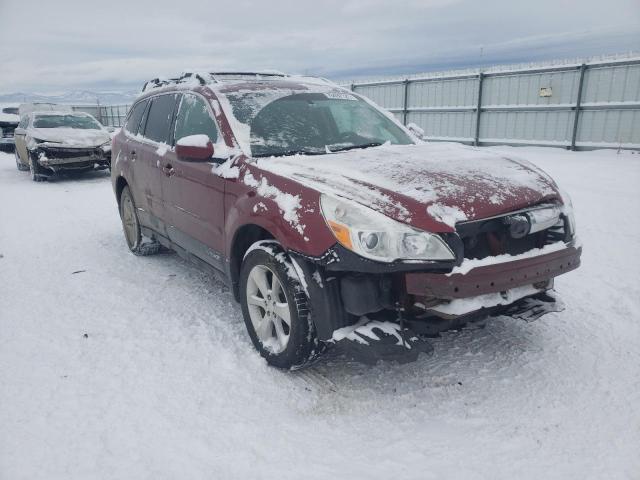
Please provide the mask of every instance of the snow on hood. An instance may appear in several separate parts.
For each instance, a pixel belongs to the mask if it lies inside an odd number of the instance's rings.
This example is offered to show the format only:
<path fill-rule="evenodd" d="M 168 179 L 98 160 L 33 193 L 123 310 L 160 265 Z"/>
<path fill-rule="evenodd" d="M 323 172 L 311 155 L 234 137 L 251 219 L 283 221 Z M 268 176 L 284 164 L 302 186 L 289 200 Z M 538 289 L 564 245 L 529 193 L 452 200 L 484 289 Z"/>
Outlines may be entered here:
<path fill-rule="evenodd" d="M 291 179 L 319 191 L 348 198 L 370 207 L 400 221 L 424 227 L 424 218 L 452 227 L 459 221 L 484 218 L 520 209 L 539 202 L 559 198 L 557 187 L 550 177 L 531 163 L 490 153 L 481 149 L 452 143 L 426 143 L 428 144 L 397 146 L 388 145 L 319 156 L 299 156 L 265 158 L 255 161 L 259 168 Z"/>
<path fill-rule="evenodd" d="M 60 143 L 65 146 L 74 147 L 95 147 L 111 141 L 111 137 L 106 130 L 90 129 L 62 128 L 30 128 L 28 134 L 33 138 L 44 140 L 48 142 Z"/>

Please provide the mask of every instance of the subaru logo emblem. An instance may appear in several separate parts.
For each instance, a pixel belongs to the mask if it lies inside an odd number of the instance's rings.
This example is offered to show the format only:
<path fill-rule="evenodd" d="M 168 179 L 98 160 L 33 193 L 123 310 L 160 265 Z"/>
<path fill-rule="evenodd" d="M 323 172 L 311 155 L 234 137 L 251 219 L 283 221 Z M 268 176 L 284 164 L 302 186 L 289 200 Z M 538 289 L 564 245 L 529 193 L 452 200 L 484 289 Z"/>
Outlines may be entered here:
<path fill-rule="evenodd" d="M 514 215 L 505 218 L 505 222 L 508 226 L 510 236 L 515 239 L 519 239 L 524 237 L 529 234 L 530 230 L 530 223 L 529 218 L 525 215 Z"/>

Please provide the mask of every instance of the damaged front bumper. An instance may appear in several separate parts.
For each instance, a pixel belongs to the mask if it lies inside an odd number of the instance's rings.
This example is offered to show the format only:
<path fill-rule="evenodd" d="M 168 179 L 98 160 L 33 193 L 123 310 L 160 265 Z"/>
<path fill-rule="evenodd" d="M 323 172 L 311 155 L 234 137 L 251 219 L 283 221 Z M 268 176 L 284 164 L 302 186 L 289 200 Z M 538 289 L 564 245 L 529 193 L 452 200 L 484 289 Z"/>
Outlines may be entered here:
<path fill-rule="evenodd" d="M 569 243 L 561 241 L 518 255 L 501 255 L 480 260 L 464 260 L 457 265 L 437 263 L 420 266 L 414 264 L 380 265 L 379 270 L 370 260 L 359 264 L 351 255 L 336 248 L 333 253 L 315 261 L 292 253 L 309 278 L 319 280 L 307 282 L 312 307 L 316 314 L 316 329 L 321 340 L 334 344 L 367 362 L 383 359 L 410 361 L 420 352 L 429 352 L 428 340 L 424 338 L 489 316 L 504 315 L 529 321 L 534 320 L 547 313 L 562 310 L 561 304 L 553 291 L 554 277 L 578 268 L 582 249 L 574 238 Z M 389 332 L 359 322 L 366 320 L 388 322 L 398 327 L 399 334 L 390 336 Z M 366 332 L 373 332 L 379 338 L 367 338 Z M 354 324 L 354 316 L 361 320 Z"/>
<path fill-rule="evenodd" d="M 31 155 L 36 159 L 39 165 L 55 172 L 64 171 L 81 170 L 93 168 L 101 169 L 108 168 L 111 162 L 111 150 L 100 147 L 72 147 L 54 146 L 46 145 L 40 145 L 35 149 L 31 151 Z"/>
<path fill-rule="evenodd" d="M 405 363 L 415 361 L 421 353 L 431 355 L 434 350 L 429 338 L 437 336 L 441 331 L 488 319 L 492 317 L 506 316 L 520 320 L 531 322 L 548 313 L 564 311 L 564 303 L 557 298 L 554 291 L 545 291 L 532 296 L 522 298 L 508 305 L 500 305 L 475 311 L 469 314 L 457 317 L 455 323 L 441 321 L 440 325 L 436 322 L 425 322 L 418 319 L 410 319 L 400 322 L 374 320 L 364 317 L 354 325 L 341 328 L 335 331 L 330 341 L 341 353 L 354 360 L 368 364 L 374 364 L 380 361 L 394 361 Z"/>
<path fill-rule="evenodd" d="M 577 268 L 580 264 L 581 248 L 571 245 L 545 254 L 543 248 L 540 255 L 535 256 L 527 255 L 513 256 L 502 262 L 497 262 L 491 258 L 484 264 L 478 261 L 477 265 L 466 270 L 463 263 L 460 268 L 454 268 L 451 274 L 433 273 L 409 273 L 405 275 L 406 292 L 410 295 L 428 298 L 437 298 L 450 300 L 473 297 L 486 294 L 502 292 L 515 288 L 538 283 L 542 285 L 552 278 Z"/>

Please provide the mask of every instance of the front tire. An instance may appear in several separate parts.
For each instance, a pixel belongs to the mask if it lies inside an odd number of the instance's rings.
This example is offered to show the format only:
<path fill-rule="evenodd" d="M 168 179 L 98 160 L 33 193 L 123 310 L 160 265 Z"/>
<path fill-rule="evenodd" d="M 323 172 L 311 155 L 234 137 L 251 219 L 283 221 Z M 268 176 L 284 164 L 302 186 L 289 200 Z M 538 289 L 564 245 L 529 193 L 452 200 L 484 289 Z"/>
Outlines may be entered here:
<path fill-rule="evenodd" d="M 42 174 L 40 165 L 38 163 L 37 159 L 35 159 L 34 154 L 29 156 L 29 168 L 32 181 L 37 182 L 42 182 L 46 180 L 47 176 Z"/>
<path fill-rule="evenodd" d="M 297 369 L 305 367 L 315 359 L 322 349 L 318 340 L 308 304 L 308 299 L 289 257 L 284 252 L 277 242 L 262 242 L 255 244 L 244 259 L 240 273 L 240 298 L 245 325 L 255 347 L 270 365 L 284 369 Z"/>
<path fill-rule="evenodd" d="M 16 166 L 19 171 L 25 171 L 29 170 L 29 167 L 25 165 L 20 161 L 19 154 L 16 147 L 16 149 L 14 151 L 15 160 L 16 162 Z"/>
<path fill-rule="evenodd" d="M 125 186 L 120 197 L 120 214 L 127 245 L 131 252 L 136 255 L 143 256 L 154 254 L 158 252 L 160 247 L 159 243 L 154 240 L 146 239 L 142 234 L 133 197 L 128 186 Z"/>

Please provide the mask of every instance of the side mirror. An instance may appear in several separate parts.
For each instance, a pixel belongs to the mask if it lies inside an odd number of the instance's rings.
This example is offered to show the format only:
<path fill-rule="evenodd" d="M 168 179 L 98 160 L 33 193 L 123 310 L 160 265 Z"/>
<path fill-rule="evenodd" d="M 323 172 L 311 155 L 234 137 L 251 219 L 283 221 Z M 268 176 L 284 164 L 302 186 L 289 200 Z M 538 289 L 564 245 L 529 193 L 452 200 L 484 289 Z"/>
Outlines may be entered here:
<path fill-rule="evenodd" d="M 406 125 L 407 129 L 417 137 L 420 139 L 423 139 L 425 135 L 425 131 L 419 126 L 413 122 Z"/>
<path fill-rule="evenodd" d="M 214 154 L 214 149 L 213 144 L 207 135 L 200 134 L 198 135 L 191 135 L 179 139 L 176 144 L 176 154 L 178 158 L 184 161 L 201 162 L 210 161 Z"/>

